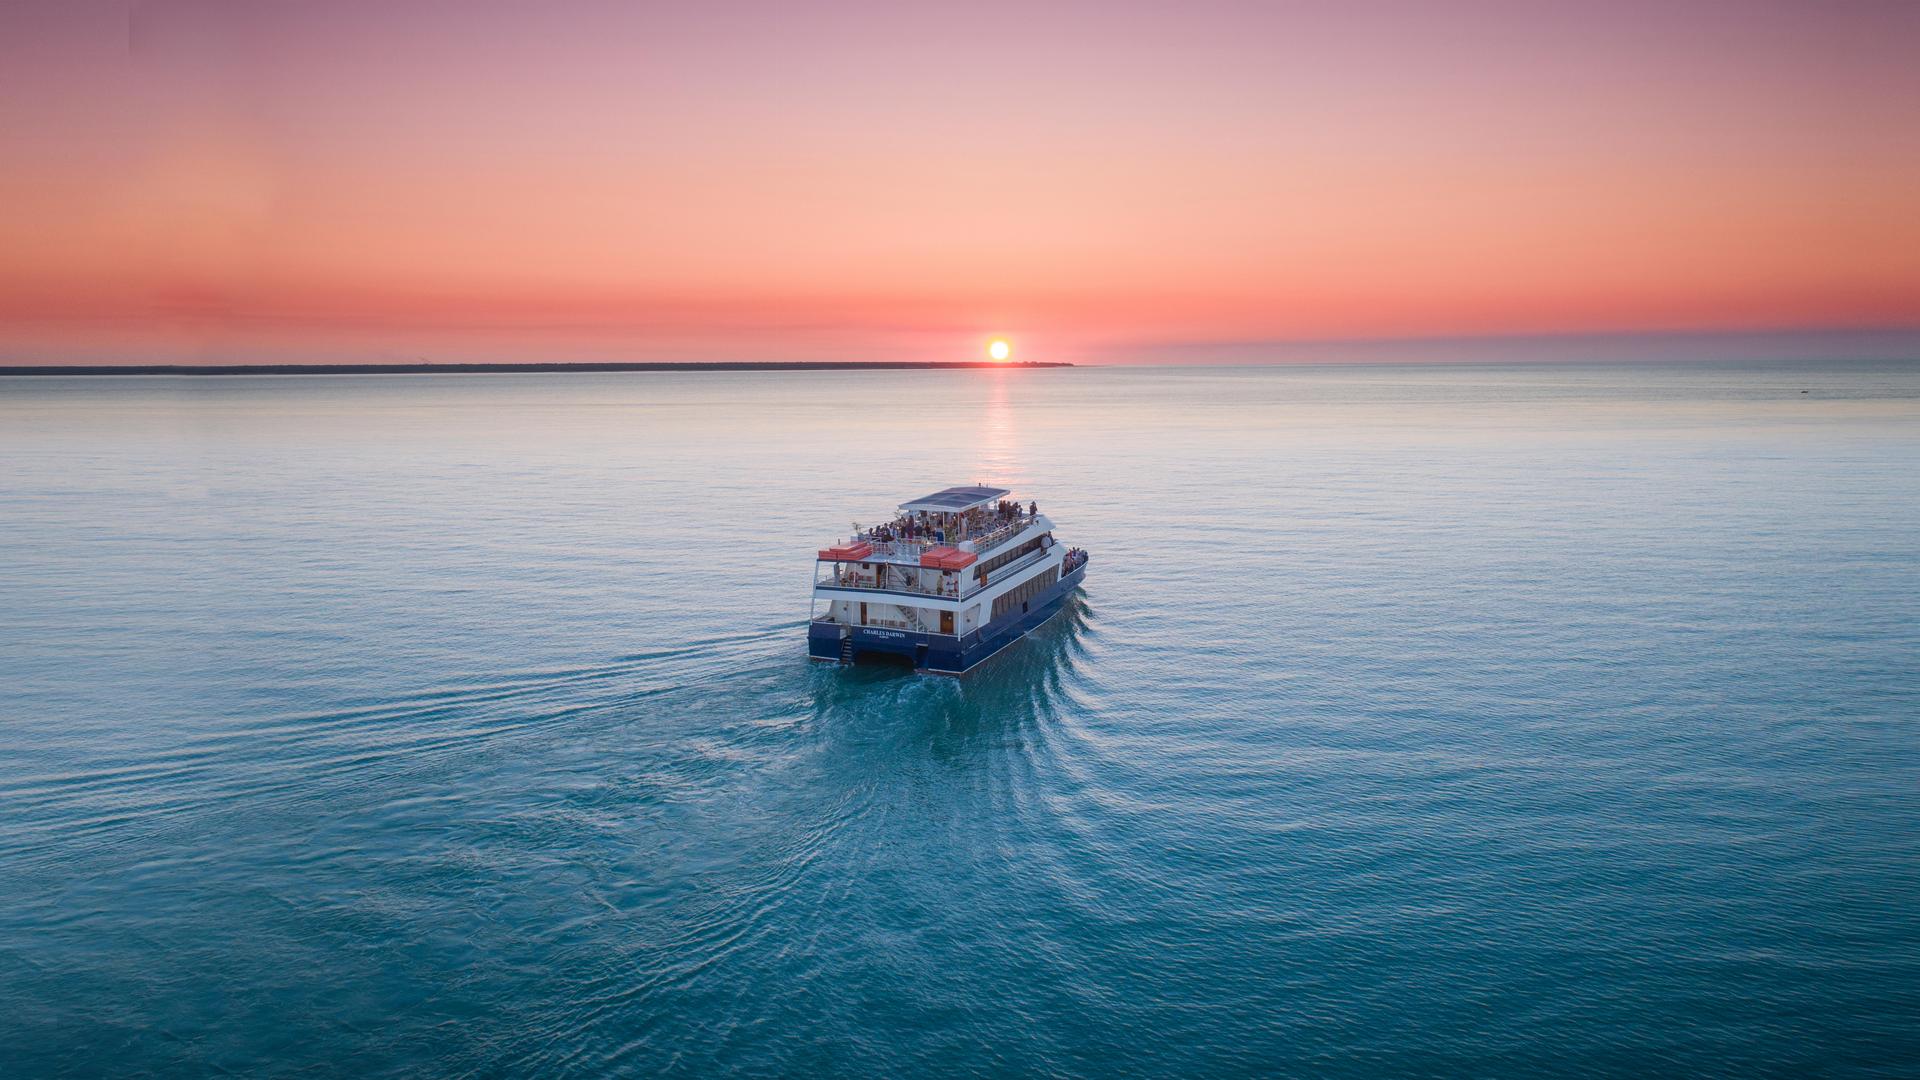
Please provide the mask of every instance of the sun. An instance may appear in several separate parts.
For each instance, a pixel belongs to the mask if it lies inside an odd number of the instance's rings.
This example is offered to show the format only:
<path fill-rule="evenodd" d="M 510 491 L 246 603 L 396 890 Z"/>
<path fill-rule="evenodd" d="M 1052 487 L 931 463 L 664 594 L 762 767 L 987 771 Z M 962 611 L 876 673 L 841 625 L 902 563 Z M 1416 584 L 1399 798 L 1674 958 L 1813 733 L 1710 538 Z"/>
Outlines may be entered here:
<path fill-rule="evenodd" d="M 988 346 L 988 354 L 993 361 L 1002 362 L 1007 361 L 1011 354 L 1011 347 L 1008 341 L 998 338 L 991 341 Z"/>

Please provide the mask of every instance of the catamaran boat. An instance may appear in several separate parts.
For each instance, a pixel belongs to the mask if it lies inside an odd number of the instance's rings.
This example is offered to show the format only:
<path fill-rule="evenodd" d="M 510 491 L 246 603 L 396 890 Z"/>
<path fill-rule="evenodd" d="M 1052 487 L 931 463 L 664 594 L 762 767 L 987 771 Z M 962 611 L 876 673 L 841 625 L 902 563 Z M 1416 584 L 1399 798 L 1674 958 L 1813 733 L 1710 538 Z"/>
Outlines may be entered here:
<path fill-rule="evenodd" d="M 1084 578 L 1088 553 L 1056 542 L 1051 521 L 1033 504 L 1023 505 L 1004 488 L 970 486 L 949 488 L 900 505 L 898 514 L 886 524 L 855 530 L 854 535 L 818 552 L 809 633 L 809 656 L 818 661 L 852 664 L 862 653 L 907 656 L 919 672 L 959 675 L 1000 651 L 1054 615 Z"/>

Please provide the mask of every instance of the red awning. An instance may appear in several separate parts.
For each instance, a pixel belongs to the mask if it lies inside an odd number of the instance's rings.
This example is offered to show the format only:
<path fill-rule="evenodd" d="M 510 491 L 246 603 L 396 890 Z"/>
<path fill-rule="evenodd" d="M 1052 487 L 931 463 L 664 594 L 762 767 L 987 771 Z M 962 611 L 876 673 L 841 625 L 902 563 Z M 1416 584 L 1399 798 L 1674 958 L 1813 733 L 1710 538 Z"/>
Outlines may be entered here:
<path fill-rule="evenodd" d="M 938 545 L 924 550 L 920 558 L 920 566 L 948 570 L 958 570 L 976 561 L 977 555 L 948 545 Z"/>

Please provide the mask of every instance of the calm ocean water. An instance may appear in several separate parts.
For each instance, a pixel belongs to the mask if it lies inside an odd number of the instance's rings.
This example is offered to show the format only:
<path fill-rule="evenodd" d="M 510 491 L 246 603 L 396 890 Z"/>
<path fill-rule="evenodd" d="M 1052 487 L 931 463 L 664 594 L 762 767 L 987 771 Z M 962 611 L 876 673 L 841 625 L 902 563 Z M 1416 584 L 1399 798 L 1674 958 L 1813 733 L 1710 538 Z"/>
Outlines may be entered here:
<path fill-rule="evenodd" d="M 1920 1058 L 1920 367 L 1709 365 L 162 379 L 0 380 L 0 1073 L 10 1078 L 64 1075 L 1157 1075 L 1913 1075 Z M 803 635 L 813 548 L 926 489 L 979 479 L 1018 487 L 1095 556 L 1084 593 L 1061 618 L 964 681 L 808 666 Z"/>

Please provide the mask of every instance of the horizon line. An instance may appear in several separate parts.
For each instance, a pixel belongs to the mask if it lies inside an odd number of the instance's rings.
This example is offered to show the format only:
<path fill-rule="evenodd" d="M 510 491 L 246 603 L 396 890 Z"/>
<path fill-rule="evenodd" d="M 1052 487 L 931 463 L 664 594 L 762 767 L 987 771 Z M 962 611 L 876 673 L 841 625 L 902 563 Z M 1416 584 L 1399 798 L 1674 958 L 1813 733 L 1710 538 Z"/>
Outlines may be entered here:
<path fill-rule="evenodd" d="M 0 365 L 0 377 L 23 376 L 111 375 L 175 375 L 198 376 L 243 375 L 420 374 L 572 373 L 693 370 L 755 371 L 883 369 L 954 369 L 1063 368 L 1077 366 L 1069 362 L 1011 361 L 733 361 L 695 362 L 466 362 L 342 363 L 187 365 L 151 364 L 125 365 Z"/>

